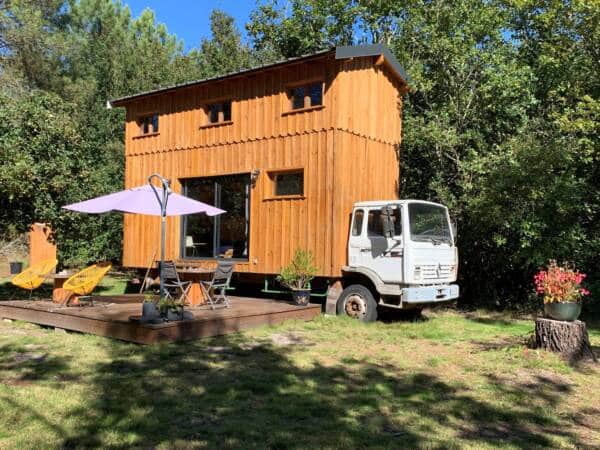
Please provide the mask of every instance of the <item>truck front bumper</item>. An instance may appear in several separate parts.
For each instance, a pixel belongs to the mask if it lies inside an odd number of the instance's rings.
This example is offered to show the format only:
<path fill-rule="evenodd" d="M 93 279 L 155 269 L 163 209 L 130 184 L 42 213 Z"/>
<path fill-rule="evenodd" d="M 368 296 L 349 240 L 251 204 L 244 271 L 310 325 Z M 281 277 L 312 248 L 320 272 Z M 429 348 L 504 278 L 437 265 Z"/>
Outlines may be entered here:
<path fill-rule="evenodd" d="M 428 286 L 409 288 L 402 288 L 402 303 L 412 304 L 431 303 L 436 303 L 450 301 L 459 297 L 459 286 L 454 284 L 450 285 Z"/>

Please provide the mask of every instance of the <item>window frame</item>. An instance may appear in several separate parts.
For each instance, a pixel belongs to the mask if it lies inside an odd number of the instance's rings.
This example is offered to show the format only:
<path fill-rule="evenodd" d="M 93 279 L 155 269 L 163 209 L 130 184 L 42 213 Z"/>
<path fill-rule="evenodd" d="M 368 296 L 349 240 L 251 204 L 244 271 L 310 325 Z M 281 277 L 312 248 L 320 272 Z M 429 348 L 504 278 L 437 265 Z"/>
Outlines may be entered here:
<path fill-rule="evenodd" d="M 223 97 L 225 98 L 215 99 L 208 101 L 203 104 L 202 108 L 204 119 L 204 123 L 199 126 L 200 129 L 233 124 L 233 105 L 234 103 L 232 99 L 228 97 Z M 211 112 L 210 108 L 216 105 L 220 105 L 220 109 L 218 112 L 218 119 L 222 118 L 223 119 L 216 122 L 210 122 Z M 223 105 L 229 102 L 229 113 L 230 117 L 229 120 L 225 120 Z"/>
<path fill-rule="evenodd" d="M 251 260 L 251 248 L 252 188 L 251 173 L 244 172 L 229 173 L 213 176 L 196 176 L 180 178 L 181 191 L 182 195 L 187 196 L 189 185 L 185 182 L 198 178 L 207 178 L 211 179 L 231 176 L 232 177 L 238 176 L 242 177 L 247 175 L 249 180 L 246 186 L 247 236 L 247 257 L 231 257 L 230 260 L 243 263 Z M 186 256 L 186 238 L 187 216 L 182 216 L 179 224 L 180 232 L 179 241 L 180 259 L 188 261 L 214 261 L 220 259 L 221 255 L 211 256 Z M 216 242 L 220 242 L 221 231 L 220 229 L 221 223 L 221 215 L 217 215 L 213 217 L 213 253 L 214 255 Z M 221 206 L 221 187 L 215 186 L 215 196 L 214 203 Z M 219 184 L 216 180 L 215 184 Z"/>
<path fill-rule="evenodd" d="M 360 207 L 354 210 L 351 227 L 351 237 L 361 237 L 363 234 L 363 230 L 365 222 L 365 212 L 366 214 L 365 208 Z M 356 230 L 357 220 L 357 216 L 360 212 L 361 214 L 360 221 L 360 225 L 358 230 Z M 355 231 L 357 231 L 356 235 Z"/>
<path fill-rule="evenodd" d="M 135 138 L 139 138 L 159 135 L 160 131 L 160 114 L 157 112 L 150 112 L 148 113 L 139 114 L 136 118 L 136 122 L 138 129 L 138 134 L 132 137 Z M 147 119 L 149 119 L 149 130 L 152 129 L 152 131 L 144 132 L 145 127 Z M 156 122 L 156 128 L 155 126 L 154 119 Z"/>
<path fill-rule="evenodd" d="M 303 167 L 300 168 L 271 169 L 267 170 L 268 185 L 266 194 L 263 200 L 273 200 L 296 199 L 304 199 L 306 190 L 305 188 L 306 182 L 306 175 Z M 290 174 L 294 174 L 298 173 L 302 175 L 302 194 L 294 194 L 276 195 L 277 177 L 281 175 Z"/>
<path fill-rule="evenodd" d="M 322 109 L 325 107 L 325 82 L 323 78 L 319 77 L 320 78 L 307 79 L 297 82 L 287 84 L 285 90 L 285 104 L 282 115 L 311 111 Z M 314 85 L 319 85 L 321 88 L 321 104 L 317 105 L 312 105 L 310 102 L 309 88 Z M 294 100 L 293 91 L 299 88 L 305 88 L 304 99 L 304 107 L 294 108 Z"/>

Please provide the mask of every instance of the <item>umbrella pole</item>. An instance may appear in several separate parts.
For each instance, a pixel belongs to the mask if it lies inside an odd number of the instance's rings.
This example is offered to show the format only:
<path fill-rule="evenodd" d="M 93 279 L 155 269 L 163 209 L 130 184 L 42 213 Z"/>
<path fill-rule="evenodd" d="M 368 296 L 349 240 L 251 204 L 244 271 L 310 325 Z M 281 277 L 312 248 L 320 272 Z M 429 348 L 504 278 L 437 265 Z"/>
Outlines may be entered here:
<path fill-rule="evenodd" d="M 164 296 L 164 285 L 163 268 L 165 256 L 166 226 L 166 218 L 168 197 L 170 192 L 169 183 L 170 181 L 158 174 L 153 174 L 148 177 L 148 181 L 154 192 L 161 207 L 161 244 L 160 267 L 159 275 L 160 277 L 160 299 L 163 300 Z M 151 182 L 154 177 L 158 178 L 160 180 L 162 187 L 162 199 L 160 198 L 158 193 Z"/>
<path fill-rule="evenodd" d="M 161 216 L 161 250 L 160 273 L 160 299 L 162 300 L 164 297 L 164 285 L 163 268 L 165 257 L 165 250 L 166 228 L 166 217 L 163 213 Z"/>

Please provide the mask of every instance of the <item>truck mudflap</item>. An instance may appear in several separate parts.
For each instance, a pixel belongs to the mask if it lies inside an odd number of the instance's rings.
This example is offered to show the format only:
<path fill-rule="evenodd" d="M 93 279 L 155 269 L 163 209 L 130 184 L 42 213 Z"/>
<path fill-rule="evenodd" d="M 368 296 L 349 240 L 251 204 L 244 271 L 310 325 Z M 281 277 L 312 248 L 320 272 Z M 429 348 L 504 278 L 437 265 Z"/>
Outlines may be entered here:
<path fill-rule="evenodd" d="M 444 302 L 453 300 L 459 297 L 459 286 L 455 284 L 450 285 L 426 286 L 419 287 L 407 288 L 402 288 L 402 303 L 410 304 L 429 303 Z"/>

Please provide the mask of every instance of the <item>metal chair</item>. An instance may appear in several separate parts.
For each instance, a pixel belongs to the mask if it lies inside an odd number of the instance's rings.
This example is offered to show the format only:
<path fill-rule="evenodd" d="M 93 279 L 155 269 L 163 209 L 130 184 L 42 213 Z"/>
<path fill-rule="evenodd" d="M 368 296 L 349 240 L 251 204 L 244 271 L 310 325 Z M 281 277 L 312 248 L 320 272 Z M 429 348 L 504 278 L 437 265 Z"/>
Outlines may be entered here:
<path fill-rule="evenodd" d="M 164 261 L 163 264 L 162 274 L 164 278 L 165 295 L 167 299 L 170 299 L 184 303 L 188 300 L 188 293 L 191 287 L 192 281 L 181 281 L 174 262 L 172 261 Z M 176 298 L 174 297 L 180 295 Z"/>
<path fill-rule="evenodd" d="M 235 262 L 228 260 L 219 260 L 211 281 L 204 281 L 200 283 L 210 306 L 213 311 L 216 307 L 221 306 L 227 308 L 230 306 L 229 300 L 226 294 L 226 289 L 229 288 L 230 281 L 235 267 Z"/>

